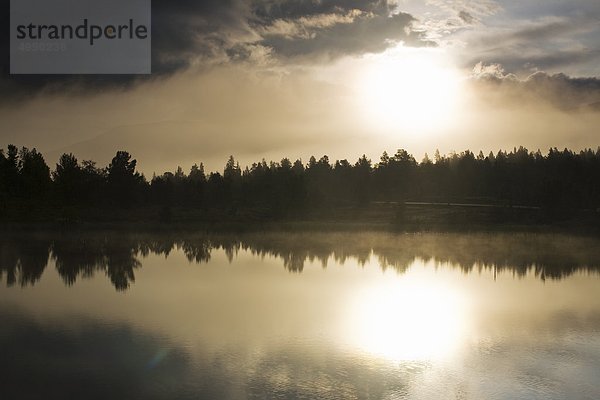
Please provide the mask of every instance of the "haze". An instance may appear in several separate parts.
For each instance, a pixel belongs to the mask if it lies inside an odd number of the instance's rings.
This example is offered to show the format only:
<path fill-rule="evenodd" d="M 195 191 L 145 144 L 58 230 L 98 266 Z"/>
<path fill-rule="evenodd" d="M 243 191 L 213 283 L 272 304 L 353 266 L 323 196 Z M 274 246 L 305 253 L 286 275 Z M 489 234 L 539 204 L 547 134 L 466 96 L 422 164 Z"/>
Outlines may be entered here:
<path fill-rule="evenodd" d="M 138 161 L 138 168 L 147 175 L 203 162 L 209 170 L 220 170 L 230 153 L 243 165 L 262 159 L 301 158 L 306 162 L 311 155 L 355 160 L 364 153 L 376 162 L 382 152 L 405 148 L 419 159 L 426 153 L 468 150 L 489 152 L 523 145 L 533 150 L 553 147 L 579 149 L 598 146 L 597 129 L 600 124 L 600 63 L 600 3 L 593 0 L 543 2 L 530 5 L 514 1 L 381 1 L 369 0 L 308 2 L 298 0 L 177 3 L 155 0 L 153 7 L 153 76 L 149 79 L 119 76 L 91 77 L 9 77 L 3 64 L 0 111 L 0 148 L 10 143 L 40 149 L 51 167 L 62 153 L 72 152 L 80 159 L 93 159 L 105 166 L 117 150 L 128 150 Z"/>

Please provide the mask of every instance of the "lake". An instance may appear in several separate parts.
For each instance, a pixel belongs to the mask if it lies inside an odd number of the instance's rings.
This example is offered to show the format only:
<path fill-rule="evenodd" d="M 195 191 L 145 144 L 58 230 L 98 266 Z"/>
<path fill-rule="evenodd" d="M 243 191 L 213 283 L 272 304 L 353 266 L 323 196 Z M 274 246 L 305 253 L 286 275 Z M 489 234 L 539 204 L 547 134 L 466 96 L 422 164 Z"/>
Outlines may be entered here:
<path fill-rule="evenodd" d="M 105 231 L 99 232 L 43 232 L 0 235 L 0 399 L 513 399 L 600 399 L 600 238 L 560 234 L 488 233 L 459 234 L 449 233 L 398 234 L 381 232 L 271 232 L 236 234 L 213 234 L 182 232 L 142 233 Z"/>

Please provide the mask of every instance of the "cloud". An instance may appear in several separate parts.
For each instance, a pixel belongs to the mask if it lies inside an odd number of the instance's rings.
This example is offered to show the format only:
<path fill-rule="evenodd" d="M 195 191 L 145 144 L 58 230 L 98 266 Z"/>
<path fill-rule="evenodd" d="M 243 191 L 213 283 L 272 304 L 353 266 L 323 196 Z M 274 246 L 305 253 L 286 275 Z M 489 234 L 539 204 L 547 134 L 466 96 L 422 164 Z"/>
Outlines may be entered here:
<path fill-rule="evenodd" d="M 503 10 L 497 2 L 490 0 L 473 0 L 469 1 L 465 0 L 450 1 L 444 0 L 427 0 L 425 4 L 418 8 L 419 12 L 415 13 L 416 20 L 414 24 L 414 28 L 423 33 L 423 39 L 433 40 L 442 47 L 451 46 L 458 40 L 457 35 L 466 30 L 471 30 L 483 26 L 483 22 L 486 18 L 494 15 Z"/>
<path fill-rule="evenodd" d="M 514 31 L 509 32 L 502 37 L 496 39 L 502 39 L 503 42 L 512 42 L 521 43 L 542 40 L 555 39 L 565 34 L 575 32 L 581 30 L 585 25 L 589 25 L 589 21 L 582 19 L 575 21 L 570 18 L 564 18 L 550 17 L 531 22 L 527 26 L 521 27 Z M 494 40 L 490 36 L 487 41 Z M 583 26 L 580 22 L 586 22 Z"/>
<path fill-rule="evenodd" d="M 263 38 L 259 43 L 274 50 L 274 54 L 282 59 L 302 57 L 312 59 L 319 59 L 325 57 L 329 59 L 348 55 L 381 52 L 392 46 L 402 42 L 410 46 L 431 46 L 435 43 L 423 39 L 421 33 L 412 29 L 412 24 L 415 20 L 410 14 L 399 13 L 388 16 L 377 15 L 372 13 L 354 11 L 345 15 L 344 19 L 332 19 L 330 15 L 322 15 L 319 19 L 297 20 L 294 25 L 288 25 L 290 29 L 284 32 L 277 32 L 271 27 L 267 28 Z"/>
<path fill-rule="evenodd" d="M 245 0 L 238 0 L 198 2 L 187 0 L 182 2 L 162 1 L 153 9 L 153 42 L 157 35 L 155 62 L 161 71 L 184 66 L 244 60 L 257 49 L 268 48 L 260 51 L 284 63 L 288 57 L 303 56 L 310 58 L 318 58 L 325 54 L 333 56 L 382 51 L 400 41 L 410 46 L 427 46 L 433 44 L 422 39 L 420 33 L 411 28 L 415 18 L 407 13 L 392 13 L 392 2 L 385 0 Z"/>
<path fill-rule="evenodd" d="M 273 56 L 284 62 L 291 58 L 296 61 L 300 58 L 311 60 L 329 59 L 349 55 L 380 52 L 400 42 L 410 46 L 430 46 L 434 44 L 424 39 L 422 33 L 414 28 L 415 18 L 409 14 L 395 11 L 395 2 L 384 0 L 324 0 L 320 1 L 304 0 L 275 0 L 267 1 L 253 2 L 251 24 L 260 38 L 251 44 L 272 48 Z"/>
<path fill-rule="evenodd" d="M 155 79 L 190 68 L 204 68 L 208 66 L 233 62 L 256 62 L 260 65 L 272 60 L 285 65 L 292 58 L 302 57 L 308 60 L 322 59 L 325 54 L 328 58 L 382 51 L 401 41 L 408 46 L 427 46 L 432 44 L 421 37 L 421 33 L 413 29 L 414 16 L 403 13 L 392 14 L 393 3 L 386 0 L 320 0 L 214 0 L 192 1 L 153 0 L 152 5 L 152 63 L 153 77 L 111 76 L 9 76 L 8 34 L 3 36 L 0 46 L 5 55 L 1 62 L 0 98 L 13 100 L 21 95 L 27 96 L 40 90 L 63 91 L 67 88 L 77 88 L 87 90 L 109 87 L 128 87 L 135 84 L 140 80 Z M 5 27 L 9 27 L 9 0 L 0 0 L 2 6 L 0 19 Z"/>
<path fill-rule="evenodd" d="M 599 74 L 600 49 L 597 38 L 600 33 L 600 3 L 592 0 L 582 0 L 528 3 L 505 0 L 494 1 L 488 0 L 429 0 L 424 3 L 408 0 L 403 3 L 407 5 L 406 9 L 418 20 L 413 27 L 424 32 L 424 38 L 435 41 L 441 48 L 445 48 L 455 59 L 460 67 L 469 68 L 480 60 L 489 63 L 500 63 L 509 71 L 524 76 L 539 70 L 548 71 L 553 73 L 564 72 L 576 76 L 595 76 Z"/>
<path fill-rule="evenodd" d="M 466 11 L 462 10 L 460 11 L 459 11 L 458 15 L 461 20 L 467 24 L 471 24 L 475 22 L 477 20 L 476 19 L 473 15 Z"/>
<path fill-rule="evenodd" d="M 252 7 L 253 13 L 256 17 L 265 21 L 269 21 L 279 19 L 293 19 L 322 14 L 337 13 L 345 13 L 352 10 L 358 10 L 384 16 L 389 15 L 392 11 L 393 2 L 382 0 L 321 0 L 317 1 L 311 0 L 266 0 L 262 1 L 252 1 Z"/>
<path fill-rule="evenodd" d="M 253 34 L 247 22 L 248 6 L 244 0 L 204 0 L 200 1 L 184 0 L 175 2 L 168 0 L 152 0 L 152 64 L 153 76 L 111 75 L 9 75 L 9 0 L 0 0 L 0 21 L 7 31 L 0 40 L 0 48 L 4 55 L 0 60 L 0 101 L 13 101 L 23 97 L 28 97 L 43 90 L 47 92 L 81 91 L 92 92 L 107 88 L 127 88 L 136 85 L 139 81 L 159 78 L 187 68 L 193 65 L 215 63 L 226 59 L 225 49 L 237 42 L 253 38 Z"/>
<path fill-rule="evenodd" d="M 279 19 L 275 20 L 269 25 L 259 28 L 260 36 L 282 36 L 291 39 L 310 39 L 315 37 L 314 30 L 318 30 L 330 28 L 338 24 L 352 24 L 356 18 L 360 16 L 362 12 L 358 10 L 352 10 L 344 14 L 338 14 L 334 13 L 326 14 L 321 14 L 302 17 L 295 20 Z"/>
<path fill-rule="evenodd" d="M 531 20 L 519 20 L 507 21 L 491 26 L 482 25 L 474 29 L 462 31 L 451 37 L 463 45 L 454 49 L 465 66 L 481 61 L 488 63 L 500 63 L 511 72 L 524 75 L 540 70 L 556 72 L 568 71 L 572 74 L 590 74 L 585 70 L 598 70 L 594 66 L 600 58 L 600 47 L 594 38 L 600 33 L 596 15 L 569 14 L 562 16 L 546 16 Z"/>
<path fill-rule="evenodd" d="M 513 80 L 517 77 L 513 74 L 506 74 L 504 67 L 500 64 L 496 63 L 492 64 L 486 64 L 482 62 L 478 62 L 474 67 L 472 73 L 472 77 L 479 80 L 497 80 L 501 81 L 505 79 L 509 79 Z"/>
<path fill-rule="evenodd" d="M 487 86 L 486 89 L 491 89 L 495 92 L 501 91 L 506 96 L 514 100 L 518 99 L 520 103 L 524 101 L 549 104 L 564 111 L 585 110 L 595 110 L 600 100 L 600 78 L 577 78 L 568 76 L 562 73 L 552 74 L 541 71 L 535 72 L 524 79 L 520 79 L 512 73 L 507 73 L 501 64 L 486 64 L 481 62 L 475 65 L 472 74 L 473 81 L 477 84 Z"/>
<path fill-rule="evenodd" d="M 249 24 L 251 13 L 249 5 L 246 1 L 238 0 L 205 0 L 201 1 L 185 0 L 175 2 L 168 0 L 153 0 L 152 5 L 152 34 L 153 56 L 153 71 L 160 73 L 169 72 L 173 69 L 181 69 L 192 64 L 218 62 L 228 59 L 224 50 L 240 42 L 256 40 L 258 37 Z"/>
<path fill-rule="evenodd" d="M 428 0 L 427 3 L 440 9 L 452 13 L 456 12 L 465 13 L 473 17 L 480 18 L 493 15 L 500 11 L 502 8 L 497 1 L 491 0 L 455 0 L 451 1 L 443 0 Z"/>

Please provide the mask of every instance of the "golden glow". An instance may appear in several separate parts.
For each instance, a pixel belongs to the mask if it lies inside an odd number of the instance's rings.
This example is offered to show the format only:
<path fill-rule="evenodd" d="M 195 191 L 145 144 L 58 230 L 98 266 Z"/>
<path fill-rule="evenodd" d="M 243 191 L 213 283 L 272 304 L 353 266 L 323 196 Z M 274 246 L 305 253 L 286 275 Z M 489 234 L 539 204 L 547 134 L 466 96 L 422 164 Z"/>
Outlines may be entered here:
<path fill-rule="evenodd" d="M 419 361 L 439 359 L 451 355 L 456 348 L 462 335 L 467 331 L 465 304 L 459 293 L 446 284 L 436 280 L 426 274 L 408 274 L 396 279 L 386 279 L 373 285 L 358 295 L 349 311 L 348 322 L 345 327 L 350 343 L 362 350 L 377 356 L 396 361 L 404 360 Z"/>
<path fill-rule="evenodd" d="M 367 122 L 383 128 L 415 133 L 425 133 L 440 130 L 452 122 L 459 107 L 461 78 L 459 73 L 448 65 L 440 54 L 434 50 L 420 49 L 415 50 L 396 49 L 396 51 L 373 56 L 367 59 L 367 65 L 362 70 L 358 88 L 361 106 L 366 112 Z"/>

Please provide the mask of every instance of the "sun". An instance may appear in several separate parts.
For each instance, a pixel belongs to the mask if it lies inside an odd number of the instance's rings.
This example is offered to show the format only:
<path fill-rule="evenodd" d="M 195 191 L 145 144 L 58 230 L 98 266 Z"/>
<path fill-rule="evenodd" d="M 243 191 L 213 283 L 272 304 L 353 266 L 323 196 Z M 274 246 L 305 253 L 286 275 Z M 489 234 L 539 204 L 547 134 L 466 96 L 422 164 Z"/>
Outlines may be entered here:
<path fill-rule="evenodd" d="M 452 123 L 456 116 L 461 98 L 461 76 L 448 62 L 440 51 L 429 49 L 410 49 L 400 48 L 393 51 L 367 57 L 359 75 L 357 88 L 360 108 L 362 108 L 369 124 L 382 128 L 400 131 L 409 131 L 415 133 L 425 133 L 440 130 Z"/>
<path fill-rule="evenodd" d="M 455 289 L 436 280 L 429 276 L 421 276 L 416 274 L 399 279 L 393 279 L 378 283 L 355 296 L 354 301 L 349 308 L 348 318 L 345 325 L 346 339 L 354 346 L 372 355 L 395 361 L 427 361 L 443 359 L 453 354 L 466 330 L 465 300 Z"/>

